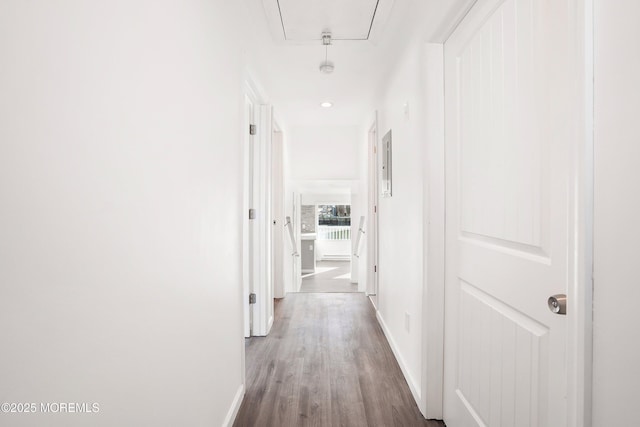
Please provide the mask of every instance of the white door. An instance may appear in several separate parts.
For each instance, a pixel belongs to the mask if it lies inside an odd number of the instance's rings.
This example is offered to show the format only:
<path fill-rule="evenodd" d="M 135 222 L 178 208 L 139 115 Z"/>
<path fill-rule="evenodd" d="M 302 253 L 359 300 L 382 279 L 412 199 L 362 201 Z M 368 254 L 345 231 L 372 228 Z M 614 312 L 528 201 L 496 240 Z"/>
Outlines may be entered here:
<path fill-rule="evenodd" d="M 245 193 L 244 204 L 243 247 L 243 283 L 244 315 L 244 334 L 246 338 L 252 336 L 253 312 L 253 305 L 249 303 L 249 295 L 254 292 L 254 273 L 255 251 L 256 247 L 255 242 L 255 221 L 249 218 L 249 209 L 255 209 L 255 204 L 254 183 L 255 175 L 254 156 L 254 136 L 250 134 L 249 129 L 251 125 L 255 123 L 254 112 L 254 105 L 249 96 L 245 96 L 244 115 L 245 120 L 244 125 L 244 166 L 245 170 L 244 179 L 244 191 Z"/>
<path fill-rule="evenodd" d="M 476 426 L 567 426 L 570 371 L 567 367 L 568 339 L 571 335 L 573 290 L 576 285 L 576 213 L 577 161 L 582 115 L 580 77 L 584 68 L 581 57 L 577 2 L 562 0 L 479 0 L 445 43 L 446 170 L 447 223 L 446 230 L 445 365 L 444 416 L 447 427 Z M 569 303 L 569 315 L 552 314 L 547 304 L 548 296 L 566 293 Z"/>

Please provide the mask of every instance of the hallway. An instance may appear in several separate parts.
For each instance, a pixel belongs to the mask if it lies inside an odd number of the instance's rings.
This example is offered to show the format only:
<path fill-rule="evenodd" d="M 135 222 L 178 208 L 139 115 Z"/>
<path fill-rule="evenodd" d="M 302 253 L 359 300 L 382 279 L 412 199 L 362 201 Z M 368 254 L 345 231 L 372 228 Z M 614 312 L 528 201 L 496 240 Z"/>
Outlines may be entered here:
<path fill-rule="evenodd" d="M 274 326 L 269 336 L 249 338 L 246 342 L 247 388 L 245 397 L 234 426 L 389 426 L 444 426 L 441 422 L 424 420 L 419 411 L 375 316 L 375 311 L 365 296 L 359 293 L 301 293 L 291 294 L 276 304 Z"/>
<path fill-rule="evenodd" d="M 0 0 L 0 324 L 3 328 L 0 362 L 0 427 L 291 426 L 603 427 L 639 425 L 634 408 L 640 376 L 640 289 L 636 267 L 640 253 L 640 127 L 635 125 L 640 107 L 640 2 L 629 0 L 268 0 L 92 1 Z"/>

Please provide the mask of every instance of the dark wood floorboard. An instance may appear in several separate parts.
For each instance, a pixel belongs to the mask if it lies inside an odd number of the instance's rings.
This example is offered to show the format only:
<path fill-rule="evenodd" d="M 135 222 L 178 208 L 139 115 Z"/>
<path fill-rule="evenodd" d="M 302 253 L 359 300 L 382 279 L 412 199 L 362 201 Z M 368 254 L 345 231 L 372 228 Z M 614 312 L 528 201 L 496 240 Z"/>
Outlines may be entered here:
<path fill-rule="evenodd" d="M 272 331 L 267 337 L 255 337 L 246 340 L 247 391 L 234 426 L 286 427 L 291 426 L 343 426 L 347 427 L 370 426 L 415 426 L 444 427 L 442 422 L 424 420 L 417 407 L 407 384 L 378 323 L 372 305 L 363 293 L 297 293 L 276 302 L 275 319 Z"/>

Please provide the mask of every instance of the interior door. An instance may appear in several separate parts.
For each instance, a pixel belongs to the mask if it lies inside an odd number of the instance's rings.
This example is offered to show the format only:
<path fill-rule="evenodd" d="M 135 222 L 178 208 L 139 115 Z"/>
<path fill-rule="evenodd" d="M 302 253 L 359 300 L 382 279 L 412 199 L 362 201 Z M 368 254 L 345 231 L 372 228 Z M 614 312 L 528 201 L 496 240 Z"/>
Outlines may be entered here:
<path fill-rule="evenodd" d="M 546 303 L 552 294 L 567 294 L 570 306 L 575 275 L 575 216 L 577 138 L 575 130 L 580 119 L 578 77 L 581 61 L 572 44 L 576 41 L 575 2 L 556 0 L 478 0 L 445 44 L 446 172 L 446 232 L 445 363 L 444 418 L 448 427 L 473 426 L 567 426 L 567 341 L 570 316 L 553 314 Z"/>
<path fill-rule="evenodd" d="M 254 105 L 249 96 L 245 96 L 244 112 L 245 124 L 244 122 L 245 154 L 244 162 L 245 172 L 245 213 L 243 232 L 244 236 L 243 249 L 243 274 L 244 320 L 244 334 L 247 338 L 252 336 L 253 314 L 253 304 L 250 304 L 250 294 L 254 292 L 255 262 L 255 252 L 257 247 L 255 243 L 256 229 L 254 220 L 250 218 L 249 209 L 254 209 L 256 205 L 254 188 L 255 170 L 254 136 L 249 131 L 251 125 L 255 123 L 254 116 Z"/>

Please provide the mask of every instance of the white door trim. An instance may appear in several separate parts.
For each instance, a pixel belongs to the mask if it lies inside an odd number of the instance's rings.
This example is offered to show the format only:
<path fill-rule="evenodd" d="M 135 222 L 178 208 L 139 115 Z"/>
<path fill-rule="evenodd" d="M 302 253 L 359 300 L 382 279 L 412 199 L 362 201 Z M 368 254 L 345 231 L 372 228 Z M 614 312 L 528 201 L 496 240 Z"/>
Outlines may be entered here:
<path fill-rule="evenodd" d="M 594 31 L 593 0 L 567 0 L 576 10 L 576 18 L 574 31 L 577 42 L 576 50 L 582 66 L 575 75 L 576 79 L 576 95 L 582 107 L 582 115 L 581 126 L 575 127 L 580 143 L 576 150 L 577 154 L 576 165 L 578 179 L 575 183 L 577 195 L 574 208 L 578 226 L 575 231 L 576 247 L 578 251 L 572 290 L 574 312 L 569 315 L 569 335 L 573 340 L 568 347 L 568 366 L 572 368 L 569 372 L 568 385 L 568 426 L 573 427 L 592 427 L 593 321 L 593 269 L 594 191 Z"/>
<path fill-rule="evenodd" d="M 367 135 L 368 171 L 367 176 L 368 180 L 366 225 L 367 224 L 366 230 L 367 266 L 366 265 L 367 276 L 366 281 L 367 285 L 366 294 L 372 296 L 378 294 L 378 280 L 379 274 L 376 267 L 378 264 L 378 240 L 379 236 L 378 221 L 379 197 L 378 189 L 379 182 L 378 159 L 377 147 L 378 143 L 378 112 L 376 111 L 374 115 L 374 120 L 368 131 Z"/>
<path fill-rule="evenodd" d="M 284 298 L 285 294 L 284 285 L 284 268 L 285 246 L 284 240 L 286 230 L 284 226 L 285 220 L 283 165 L 283 134 L 275 121 L 274 123 L 272 149 L 272 240 L 272 257 L 273 261 L 272 274 L 273 298 Z"/>
<path fill-rule="evenodd" d="M 444 336 L 445 248 L 445 150 L 444 127 L 444 57 L 443 44 L 429 43 L 424 46 L 423 53 L 426 65 L 424 70 L 425 88 L 425 143 L 423 153 L 423 163 L 426 169 L 423 178 L 423 257 L 422 348 L 421 406 L 422 413 L 429 419 L 442 419 L 443 415 Z"/>

